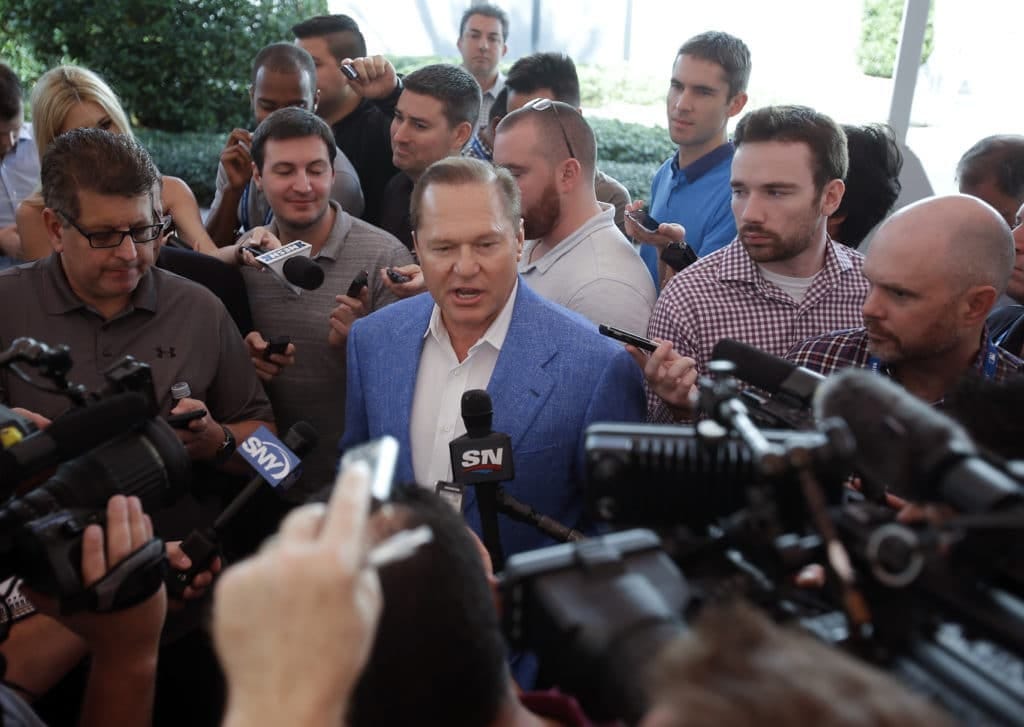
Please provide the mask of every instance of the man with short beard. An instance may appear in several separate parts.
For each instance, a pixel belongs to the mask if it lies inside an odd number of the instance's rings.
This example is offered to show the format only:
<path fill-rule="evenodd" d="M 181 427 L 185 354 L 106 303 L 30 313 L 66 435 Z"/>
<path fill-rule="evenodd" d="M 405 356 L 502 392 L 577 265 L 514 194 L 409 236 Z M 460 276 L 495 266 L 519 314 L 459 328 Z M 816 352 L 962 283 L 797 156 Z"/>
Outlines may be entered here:
<path fill-rule="evenodd" d="M 972 374 L 998 383 L 1019 374 L 1024 362 L 995 344 L 987 332 L 986 317 L 1007 285 L 1015 259 L 1013 239 L 997 210 L 973 196 L 955 195 L 929 198 L 902 209 L 880 227 L 865 258 L 864 273 L 872 287 L 863 305 L 863 326 L 812 338 L 797 345 L 788 357 L 800 365 L 825 374 L 847 367 L 865 367 L 891 377 L 926 402 L 940 403 L 965 375 Z"/>
<path fill-rule="evenodd" d="M 671 279 L 662 292 L 649 324 L 648 335 L 661 343 L 650 357 L 632 348 L 633 357 L 643 366 L 648 389 L 648 416 L 656 422 L 691 418 L 694 413 L 689 395 L 715 344 L 722 338 L 736 339 L 781 357 L 799 340 L 833 330 L 857 326 L 869 284 L 862 274 L 863 256 L 827 238 L 827 221 L 842 199 L 848 163 L 845 133 L 832 119 L 804 106 L 774 106 L 751 112 L 740 121 L 733 136 L 736 150 L 731 169 L 732 209 L 739 235 L 731 244 L 691 265 Z"/>
<path fill-rule="evenodd" d="M 596 201 L 594 181 L 596 142 L 592 131 L 576 109 L 565 103 L 540 98 L 505 116 L 495 136 L 494 163 L 509 169 L 521 192 L 526 241 L 518 269 L 523 279 L 537 293 L 598 323 L 608 324 L 628 331 L 641 332 L 646 329 L 656 297 L 655 287 L 639 255 L 615 226 L 613 205 Z"/>

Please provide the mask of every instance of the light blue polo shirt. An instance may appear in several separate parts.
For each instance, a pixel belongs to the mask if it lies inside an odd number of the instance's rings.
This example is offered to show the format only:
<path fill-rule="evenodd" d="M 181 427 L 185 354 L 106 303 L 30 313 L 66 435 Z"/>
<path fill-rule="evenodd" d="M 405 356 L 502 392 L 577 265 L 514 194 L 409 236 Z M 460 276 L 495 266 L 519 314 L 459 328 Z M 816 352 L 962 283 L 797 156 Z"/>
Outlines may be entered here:
<path fill-rule="evenodd" d="M 660 167 L 653 180 L 649 204 L 650 215 L 660 222 L 680 223 L 686 230 L 686 242 L 701 258 L 725 246 L 736 237 L 736 229 L 731 207 L 731 190 L 730 186 L 731 164 L 735 148 L 731 142 L 727 142 L 683 168 L 678 167 L 678 154 L 675 154 Z M 641 245 L 641 255 L 654 280 L 658 280 L 657 249 L 650 245 Z"/>

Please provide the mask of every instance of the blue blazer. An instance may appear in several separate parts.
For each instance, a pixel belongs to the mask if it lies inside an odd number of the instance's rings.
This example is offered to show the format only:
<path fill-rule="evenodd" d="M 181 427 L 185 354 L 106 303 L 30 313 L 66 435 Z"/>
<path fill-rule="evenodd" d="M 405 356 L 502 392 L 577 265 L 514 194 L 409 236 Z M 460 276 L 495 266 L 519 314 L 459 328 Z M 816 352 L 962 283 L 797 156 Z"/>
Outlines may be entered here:
<path fill-rule="evenodd" d="M 585 472 L 584 432 L 591 423 L 607 421 L 643 422 L 646 410 L 641 371 L 621 345 L 600 335 L 591 322 L 536 295 L 520 278 L 511 323 L 487 389 L 493 404 L 493 430 L 511 435 L 516 479 L 505 484 L 506 492 L 569 527 L 583 526 L 583 488 Z M 396 476 L 398 481 L 414 481 L 410 442 L 410 419 L 419 359 L 434 303 L 430 295 L 424 294 L 385 307 L 354 323 L 347 342 L 347 400 L 345 426 L 340 451 L 388 433 L 399 440 L 400 452 Z M 503 515 L 498 518 L 505 555 L 554 544 L 531 526 L 511 521 Z M 481 533 L 474 488 L 467 488 L 463 506 L 465 518 L 474 531 Z"/>

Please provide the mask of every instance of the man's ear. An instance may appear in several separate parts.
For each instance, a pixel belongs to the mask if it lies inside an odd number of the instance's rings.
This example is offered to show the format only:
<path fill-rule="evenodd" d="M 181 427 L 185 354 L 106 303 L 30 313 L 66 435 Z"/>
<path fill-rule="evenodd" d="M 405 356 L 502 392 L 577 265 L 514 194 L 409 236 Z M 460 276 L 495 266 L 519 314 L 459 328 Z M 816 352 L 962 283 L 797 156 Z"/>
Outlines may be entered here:
<path fill-rule="evenodd" d="M 312 109 L 313 113 L 316 113 L 319 104 L 320 98 L 320 90 L 318 87 L 315 91 L 312 105 Z"/>
<path fill-rule="evenodd" d="M 999 297 L 994 287 L 986 285 L 977 285 L 967 289 L 962 296 L 963 306 L 964 323 L 969 326 L 983 325 L 985 320 Z"/>
<path fill-rule="evenodd" d="M 748 100 L 748 94 L 745 92 L 739 92 L 729 101 L 728 112 L 728 116 L 732 117 L 740 113 L 745 106 Z"/>
<path fill-rule="evenodd" d="M 258 190 L 262 191 L 262 179 L 259 168 L 255 162 L 256 161 L 251 162 L 252 172 L 252 178 Z"/>
<path fill-rule="evenodd" d="M 50 208 L 47 207 L 42 210 L 43 217 L 43 221 L 51 246 L 55 252 L 61 253 L 64 247 L 63 236 L 65 229 L 61 221 L 56 212 Z"/>
<path fill-rule="evenodd" d="M 473 135 L 474 127 L 469 122 L 463 121 L 458 124 L 454 129 L 453 142 L 453 154 L 461 150 Z"/>
<path fill-rule="evenodd" d="M 417 236 L 416 232 L 411 230 L 411 236 L 413 244 L 413 248 L 417 261 L 422 259 L 419 248 Z"/>
<path fill-rule="evenodd" d="M 821 199 L 821 208 L 820 213 L 827 217 L 831 216 L 838 208 L 845 192 L 845 183 L 839 179 L 832 179 L 824 187 Z"/>

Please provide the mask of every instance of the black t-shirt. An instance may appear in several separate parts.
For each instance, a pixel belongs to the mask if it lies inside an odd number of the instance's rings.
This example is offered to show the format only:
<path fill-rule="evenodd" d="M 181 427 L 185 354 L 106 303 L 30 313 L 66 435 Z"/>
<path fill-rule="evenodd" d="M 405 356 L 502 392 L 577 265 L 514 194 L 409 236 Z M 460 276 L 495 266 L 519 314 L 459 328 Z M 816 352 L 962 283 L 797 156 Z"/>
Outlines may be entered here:
<path fill-rule="evenodd" d="M 404 172 L 397 172 L 385 186 L 381 208 L 380 227 L 393 235 L 411 250 L 413 249 L 411 222 L 409 208 L 411 196 L 414 186 L 413 180 Z"/>
<path fill-rule="evenodd" d="M 372 103 L 364 99 L 348 116 L 331 126 L 337 146 L 348 157 L 358 174 L 361 183 L 365 204 L 362 219 L 379 227 L 381 201 L 385 185 L 397 171 L 392 162 L 392 150 L 390 136 L 392 114 L 397 95 Z"/>

